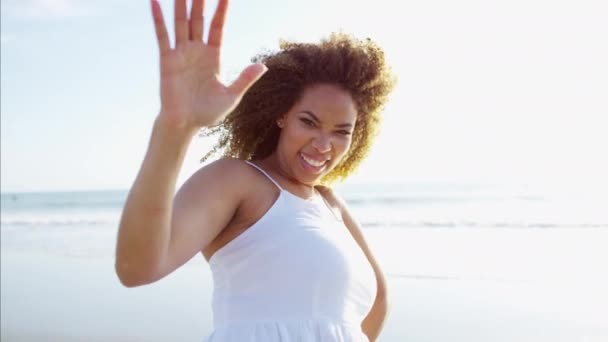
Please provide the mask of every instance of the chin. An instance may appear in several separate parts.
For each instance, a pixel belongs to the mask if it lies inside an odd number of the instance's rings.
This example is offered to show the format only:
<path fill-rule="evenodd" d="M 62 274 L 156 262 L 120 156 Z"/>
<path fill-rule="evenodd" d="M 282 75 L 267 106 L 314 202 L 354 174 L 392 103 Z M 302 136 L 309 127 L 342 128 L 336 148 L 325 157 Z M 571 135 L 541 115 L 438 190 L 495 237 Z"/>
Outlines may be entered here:
<path fill-rule="evenodd" d="M 300 172 L 296 173 L 297 179 L 300 183 L 308 185 L 317 185 L 321 184 L 321 180 L 334 169 L 333 165 L 328 165 L 321 173 L 315 174 L 307 172 L 301 170 L 297 170 Z"/>
<path fill-rule="evenodd" d="M 301 172 L 297 172 L 294 177 L 299 183 L 307 185 L 314 185 L 318 184 L 321 179 L 324 175 L 313 175 Z"/>

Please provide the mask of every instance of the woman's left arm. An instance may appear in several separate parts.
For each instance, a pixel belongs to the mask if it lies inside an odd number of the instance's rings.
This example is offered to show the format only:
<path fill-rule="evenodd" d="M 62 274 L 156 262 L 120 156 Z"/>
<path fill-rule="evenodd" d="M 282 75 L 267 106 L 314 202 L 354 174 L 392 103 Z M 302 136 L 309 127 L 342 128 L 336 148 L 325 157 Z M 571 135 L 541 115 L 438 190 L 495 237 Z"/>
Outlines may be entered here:
<path fill-rule="evenodd" d="M 364 236 L 358 223 L 351 214 L 347 206 L 345 201 L 340 198 L 332 191 L 328 189 L 328 194 L 334 203 L 338 205 L 341 212 L 344 223 L 366 256 L 374 271 L 377 283 L 377 292 L 375 300 L 371 309 L 367 316 L 362 323 L 362 330 L 368 337 L 371 342 L 376 341 L 382 329 L 389 310 L 388 305 L 387 289 L 384 275 L 365 240 Z"/>

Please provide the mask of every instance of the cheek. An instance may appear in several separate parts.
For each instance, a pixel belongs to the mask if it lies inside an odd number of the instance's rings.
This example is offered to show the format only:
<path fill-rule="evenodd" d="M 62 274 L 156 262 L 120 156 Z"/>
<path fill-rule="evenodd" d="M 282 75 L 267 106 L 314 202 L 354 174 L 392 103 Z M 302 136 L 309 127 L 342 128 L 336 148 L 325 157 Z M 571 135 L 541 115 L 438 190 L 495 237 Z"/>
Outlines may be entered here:
<path fill-rule="evenodd" d="M 295 141 L 299 141 L 297 142 L 309 140 L 311 136 L 310 130 L 300 127 L 297 125 L 292 125 L 295 127 L 291 127 L 289 131 L 290 137 Z"/>
<path fill-rule="evenodd" d="M 298 148 L 302 148 L 302 146 L 308 144 L 317 137 L 317 132 L 313 129 L 311 129 L 306 127 L 302 127 L 296 124 L 291 127 L 288 132 L 287 132 L 294 145 L 298 145 Z"/>
<path fill-rule="evenodd" d="M 281 133 L 280 140 L 280 145 L 288 150 L 297 150 L 301 149 L 303 144 L 310 140 L 310 134 L 307 134 L 307 131 L 298 127 L 291 127 L 287 128 L 284 128 Z"/>
<path fill-rule="evenodd" d="M 334 148 L 338 157 L 341 158 L 347 153 L 351 145 L 352 141 L 349 137 L 348 139 L 336 139 L 334 142 Z"/>

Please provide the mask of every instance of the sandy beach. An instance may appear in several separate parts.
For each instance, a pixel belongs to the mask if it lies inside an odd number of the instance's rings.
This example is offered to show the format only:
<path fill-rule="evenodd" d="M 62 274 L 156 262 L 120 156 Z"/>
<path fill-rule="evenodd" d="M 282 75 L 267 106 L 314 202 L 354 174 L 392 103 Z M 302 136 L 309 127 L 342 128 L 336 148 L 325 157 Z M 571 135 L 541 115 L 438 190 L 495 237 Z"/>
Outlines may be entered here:
<path fill-rule="evenodd" d="M 379 341 L 608 341 L 608 276 L 603 264 L 607 254 L 603 247 L 608 240 L 608 231 L 600 229 L 575 230 L 511 230 L 455 229 L 447 230 L 409 229 L 396 231 L 378 229 L 365 231 L 387 271 L 391 303 L 391 312 Z M 154 284 L 131 289 L 122 287 L 115 276 L 109 245 L 105 253 L 87 256 L 19 249 L 3 243 L 1 258 L 1 341 L 201 341 L 212 329 L 211 301 L 212 287 L 211 274 L 202 257 L 197 257 L 166 278 Z"/>

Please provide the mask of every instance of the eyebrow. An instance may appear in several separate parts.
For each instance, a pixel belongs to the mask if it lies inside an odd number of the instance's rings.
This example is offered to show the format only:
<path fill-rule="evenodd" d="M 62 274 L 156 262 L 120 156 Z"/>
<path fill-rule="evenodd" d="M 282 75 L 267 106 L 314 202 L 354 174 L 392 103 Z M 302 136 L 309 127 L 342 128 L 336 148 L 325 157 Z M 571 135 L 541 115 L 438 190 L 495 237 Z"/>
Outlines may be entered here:
<path fill-rule="evenodd" d="M 317 116 L 316 116 L 311 112 L 307 110 L 304 110 L 300 112 L 303 113 L 307 114 L 312 117 L 312 118 L 315 122 L 319 123 L 321 122 Z M 335 125 L 336 128 L 349 128 L 353 126 L 353 124 L 349 123 L 345 123 L 341 124 Z"/>

